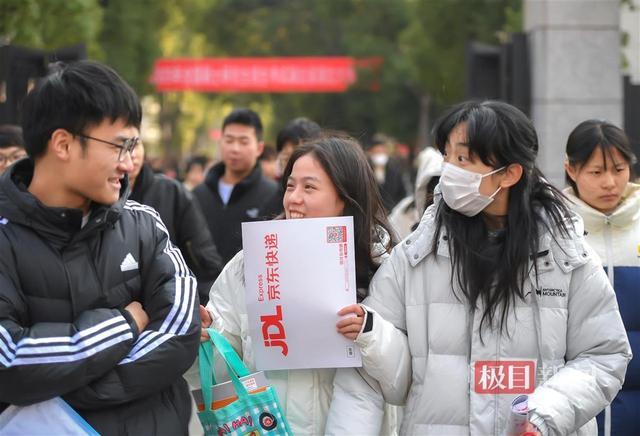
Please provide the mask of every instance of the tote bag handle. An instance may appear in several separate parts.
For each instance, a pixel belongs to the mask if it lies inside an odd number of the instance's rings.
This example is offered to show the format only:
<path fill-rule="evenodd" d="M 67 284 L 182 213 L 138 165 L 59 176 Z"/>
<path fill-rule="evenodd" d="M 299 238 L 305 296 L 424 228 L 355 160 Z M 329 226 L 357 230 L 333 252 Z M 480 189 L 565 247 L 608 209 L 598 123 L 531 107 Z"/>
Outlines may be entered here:
<path fill-rule="evenodd" d="M 249 394 L 238 378 L 248 376 L 249 372 L 246 366 L 241 360 L 231 345 L 224 336 L 212 328 L 207 329 L 211 341 L 201 343 L 199 351 L 199 367 L 202 391 L 205 410 L 211 410 L 212 400 L 212 389 L 213 385 L 217 384 L 215 372 L 214 357 L 213 348 L 216 348 L 225 362 L 230 379 L 239 398 L 247 398 Z"/>

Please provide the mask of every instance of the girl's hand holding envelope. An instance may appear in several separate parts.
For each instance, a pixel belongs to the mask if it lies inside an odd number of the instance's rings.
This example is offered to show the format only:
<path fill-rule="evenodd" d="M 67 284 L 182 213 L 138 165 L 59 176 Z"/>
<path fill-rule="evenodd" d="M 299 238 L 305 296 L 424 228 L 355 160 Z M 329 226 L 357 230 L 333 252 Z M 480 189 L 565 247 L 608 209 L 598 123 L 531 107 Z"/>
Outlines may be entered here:
<path fill-rule="evenodd" d="M 199 310 L 201 321 L 201 330 L 200 341 L 203 342 L 209 341 L 210 338 L 207 329 L 212 325 L 213 321 L 211 314 L 204 306 L 200 305 Z"/>

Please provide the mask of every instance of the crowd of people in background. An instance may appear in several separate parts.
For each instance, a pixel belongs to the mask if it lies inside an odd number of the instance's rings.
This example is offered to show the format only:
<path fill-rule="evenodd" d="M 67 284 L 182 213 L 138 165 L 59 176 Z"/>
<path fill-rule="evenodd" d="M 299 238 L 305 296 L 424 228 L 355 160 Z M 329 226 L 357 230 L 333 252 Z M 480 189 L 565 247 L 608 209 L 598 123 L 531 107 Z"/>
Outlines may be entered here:
<path fill-rule="evenodd" d="M 378 133 L 362 144 L 374 173 L 386 210 L 390 212 L 402 200 L 413 196 L 413 180 L 416 179 L 427 153 L 435 151 L 432 146 L 416 154 L 415 159 L 411 159 L 407 146 L 386 135 Z M 291 154 L 300 143 L 321 133 L 323 129 L 315 122 L 305 117 L 300 117 L 290 120 L 276 135 L 275 146 L 263 141 L 262 150 L 257 159 L 262 175 L 269 179 L 279 182 Z M 203 155 L 191 155 L 179 164 L 172 163 L 165 165 L 163 160 L 159 158 L 147 159 L 147 163 L 153 171 L 181 181 L 189 191 L 205 181 L 205 175 L 210 168 L 224 159 L 221 141 L 219 157 L 214 158 Z M 282 191 L 279 198 L 273 198 L 272 209 L 268 210 L 266 216 L 275 216 L 282 211 Z"/>
<path fill-rule="evenodd" d="M 28 405 L 60 396 L 101 434 L 200 434 L 184 375 L 193 366 L 199 344 L 211 326 L 224 335 L 247 366 L 255 370 L 245 302 L 241 224 L 249 221 L 353 216 L 357 302 L 336 314 L 336 330 L 361 348 L 363 368 L 285 370 L 268 372 L 294 435 L 343 434 L 504 434 L 513 397 L 479 389 L 478 362 L 535 361 L 535 389 L 530 393 L 527 432 L 543 435 L 640 434 L 640 364 L 631 356 L 640 350 L 640 192 L 633 169 L 638 160 L 623 129 L 603 120 L 585 120 L 568 135 L 565 164 L 567 187 L 564 191 L 550 184 L 535 164 L 540 145 L 532 122 L 517 108 L 498 101 L 463 102 L 446 111 L 433 128 L 434 145 L 418 152 L 410 165 L 405 146 L 380 133 L 362 142 L 303 117 L 290 120 L 277 134 L 275 146 L 266 145 L 260 115 L 249 108 L 235 108 L 222 120 L 219 157 L 189 156 L 179 174 L 153 167 L 141 138 L 142 108 L 133 90 L 109 67 L 90 61 L 59 65 L 26 96 L 21 126 L 0 125 L 0 343 L 0 407 Z"/>

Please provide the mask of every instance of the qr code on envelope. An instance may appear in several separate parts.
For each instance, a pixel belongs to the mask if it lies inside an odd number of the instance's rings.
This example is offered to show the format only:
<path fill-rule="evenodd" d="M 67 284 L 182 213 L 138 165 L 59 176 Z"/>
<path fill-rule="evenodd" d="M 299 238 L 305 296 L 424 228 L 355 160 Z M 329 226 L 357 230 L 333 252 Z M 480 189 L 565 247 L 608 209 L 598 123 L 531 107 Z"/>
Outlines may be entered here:
<path fill-rule="evenodd" d="M 329 226 L 326 228 L 327 234 L 327 243 L 341 243 L 346 242 L 346 232 L 347 234 L 346 226 Z"/>

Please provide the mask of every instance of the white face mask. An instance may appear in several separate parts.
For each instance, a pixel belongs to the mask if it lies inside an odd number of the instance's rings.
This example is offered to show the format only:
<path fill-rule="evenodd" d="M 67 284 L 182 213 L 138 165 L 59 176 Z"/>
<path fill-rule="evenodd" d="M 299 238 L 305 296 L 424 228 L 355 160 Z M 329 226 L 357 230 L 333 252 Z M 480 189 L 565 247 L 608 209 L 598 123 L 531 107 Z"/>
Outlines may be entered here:
<path fill-rule="evenodd" d="M 478 191 L 483 178 L 500 171 L 506 167 L 500 168 L 483 175 L 464 169 L 452 164 L 447 163 L 443 163 L 439 184 L 443 199 L 449 207 L 467 216 L 471 217 L 476 215 L 486 208 L 489 204 L 493 202 L 495 195 L 500 191 L 500 187 L 490 196 L 485 196 Z"/>
<path fill-rule="evenodd" d="M 380 153 L 376 153 L 376 154 L 371 155 L 371 160 L 375 167 L 376 166 L 380 166 L 384 167 L 388 161 L 389 157 L 387 154 Z"/>

